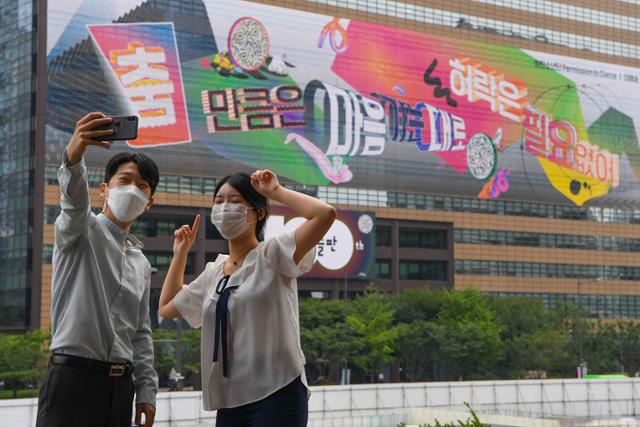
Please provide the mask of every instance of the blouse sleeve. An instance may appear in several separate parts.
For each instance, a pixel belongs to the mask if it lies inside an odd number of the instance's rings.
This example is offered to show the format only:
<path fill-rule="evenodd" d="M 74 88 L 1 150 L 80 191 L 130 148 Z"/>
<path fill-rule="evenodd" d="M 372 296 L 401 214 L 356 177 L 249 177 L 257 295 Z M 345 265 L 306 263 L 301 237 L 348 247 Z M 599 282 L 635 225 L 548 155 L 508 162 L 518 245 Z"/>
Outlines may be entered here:
<path fill-rule="evenodd" d="M 180 314 L 193 328 L 197 328 L 201 327 L 203 310 L 203 305 L 206 292 L 207 283 L 209 282 L 210 274 L 215 264 L 210 262 L 206 265 L 205 269 L 197 278 L 187 285 L 183 285 L 182 289 L 176 294 L 173 301 Z"/>
<path fill-rule="evenodd" d="M 275 269 L 284 275 L 291 278 L 297 278 L 310 270 L 313 266 L 315 258 L 315 247 L 306 254 L 304 256 L 298 264 L 295 264 L 293 257 L 296 250 L 295 230 L 292 230 L 271 239 L 265 243 L 265 249 L 264 256 L 273 264 Z"/>

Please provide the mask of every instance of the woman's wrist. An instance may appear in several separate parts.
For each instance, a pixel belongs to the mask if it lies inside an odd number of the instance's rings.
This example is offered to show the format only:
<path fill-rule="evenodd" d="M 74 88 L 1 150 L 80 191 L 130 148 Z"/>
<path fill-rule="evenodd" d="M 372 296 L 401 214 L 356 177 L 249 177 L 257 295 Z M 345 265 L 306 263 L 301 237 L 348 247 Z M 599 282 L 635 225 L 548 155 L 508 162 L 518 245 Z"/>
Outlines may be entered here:
<path fill-rule="evenodd" d="M 283 188 L 282 185 L 277 185 L 279 186 L 267 195 L 264 195 L 268 198 L 277 202 L 281 202 L 281 200 L 279 200 L 279 196 L 283 191 L 281 190 L 287 190 Z"/>
<path fill-rule="evenodd" d="M 173 252 L 173 261 L 171 262 L 184 263 L 186 264 L 186 261 L 188 257 L 189 250 L 178 250 Z"/>

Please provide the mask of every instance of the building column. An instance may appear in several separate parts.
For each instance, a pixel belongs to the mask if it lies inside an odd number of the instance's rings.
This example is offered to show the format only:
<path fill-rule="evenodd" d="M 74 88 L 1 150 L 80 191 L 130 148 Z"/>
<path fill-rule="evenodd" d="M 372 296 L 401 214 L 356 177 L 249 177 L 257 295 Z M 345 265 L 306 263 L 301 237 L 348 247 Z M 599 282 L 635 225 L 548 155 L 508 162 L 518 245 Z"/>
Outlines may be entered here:
<path fill-rule="evenodd" d="M 399 236 L 399 220 L 393 220 L 391 226 L 391 270 L 392 288 L 397 295 L 400 291 L 399 265 L 400 259 Z"/>
<path fill-rule="evenodd" d="M 340 293 L 339 295 L 340 289 L 340 280 L 335 278 L 332 282 L 331 287 L 331 299 L 337 300 L 340 299 Z"/>
<path fill-rule="evenodd" d="M 35 126 L 31 133 L 32 143 L 34 148 L 33 191 L 31 195 L 33 205 L 32 216 L 32 230 L 31 234 L 32 246 L 32 255 L 31 272 L 27 274 L 29 283 L 31 288 L 29 329 L 40 329 L 42 321 L 41 316 L 43 267 L 42 250 L 44 236 L 44 207 L 45 151 L 47 88 L 47 58 L 46 53 L 47 15 L 47 0 L 38 0 L 32 3 L 35 8 L 36 20 L 35 37 L 36 55 L 32 55 L 32 61 L 36 61 L 34 77 L 35 86 L 30 89 L 36 94 L 32 98 L 32 122 Z"/>

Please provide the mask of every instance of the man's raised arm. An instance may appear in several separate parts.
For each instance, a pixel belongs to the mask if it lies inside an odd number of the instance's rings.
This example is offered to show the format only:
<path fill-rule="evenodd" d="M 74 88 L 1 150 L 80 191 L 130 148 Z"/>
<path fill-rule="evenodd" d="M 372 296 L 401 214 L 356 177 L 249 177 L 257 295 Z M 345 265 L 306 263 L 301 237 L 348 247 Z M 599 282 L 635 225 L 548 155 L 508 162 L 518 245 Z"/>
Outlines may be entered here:
<path fill-rule="evenodd" d="M 86 235 L 88 220 L 90 213 L 90 203 L 88 187 L 87 172 L 83 158 L 86 148 L 91 145 L 109 148 L 111 143 L 94 139 L 111 134 L 112 129 L 95 131 L 93 127 L 111 123 L 111 118 L 106 117 L 101 113 L 89 113 L 78 122 L 71 140 L 65 150 L 63 163 L 58 172 L 61 212 L 55 222 L 55 243 L 58 250 L 63 250 L 78 240 L 81 236 Z"/>

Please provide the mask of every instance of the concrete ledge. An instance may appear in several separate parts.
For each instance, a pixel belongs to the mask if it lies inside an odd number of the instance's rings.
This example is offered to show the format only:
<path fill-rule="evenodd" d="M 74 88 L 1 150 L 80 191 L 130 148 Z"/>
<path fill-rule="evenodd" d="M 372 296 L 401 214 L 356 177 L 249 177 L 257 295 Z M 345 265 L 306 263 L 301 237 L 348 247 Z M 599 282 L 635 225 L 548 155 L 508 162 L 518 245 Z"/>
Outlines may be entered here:
<path fill-rule="evenodd" d="M 484 422 L 499 426 L 537 427 L 584 426 L 591 420 L 622 418 L 640 414 L 640 378 L 578 380 L 577 379 L 452 382 L 366 384 L 362 385 L 311 387 L 312 394 L 309 403 L 309 427 L 324 426 L 353 426 L 393 424 L 399 419 L 405 420 L 412 408 L 417 408 L 415 414 L 426 419 L 410 418 L 416 424 L 434 422 L 436 418 L 441 422 L 465 420 L 470 416 L 463 403 L 468 402 Z M 155 427 L 193 427 L 199 425 L 214 425 L 215 413 L 202 410 L 201 392 L 186 391 L 182 392 L 164 392 L 158 394 Z M 29 427 L 34 425 L 37 412 L 37 399 L 17 399 L 13 400 L 0 400 L 0 426 Z"/>

